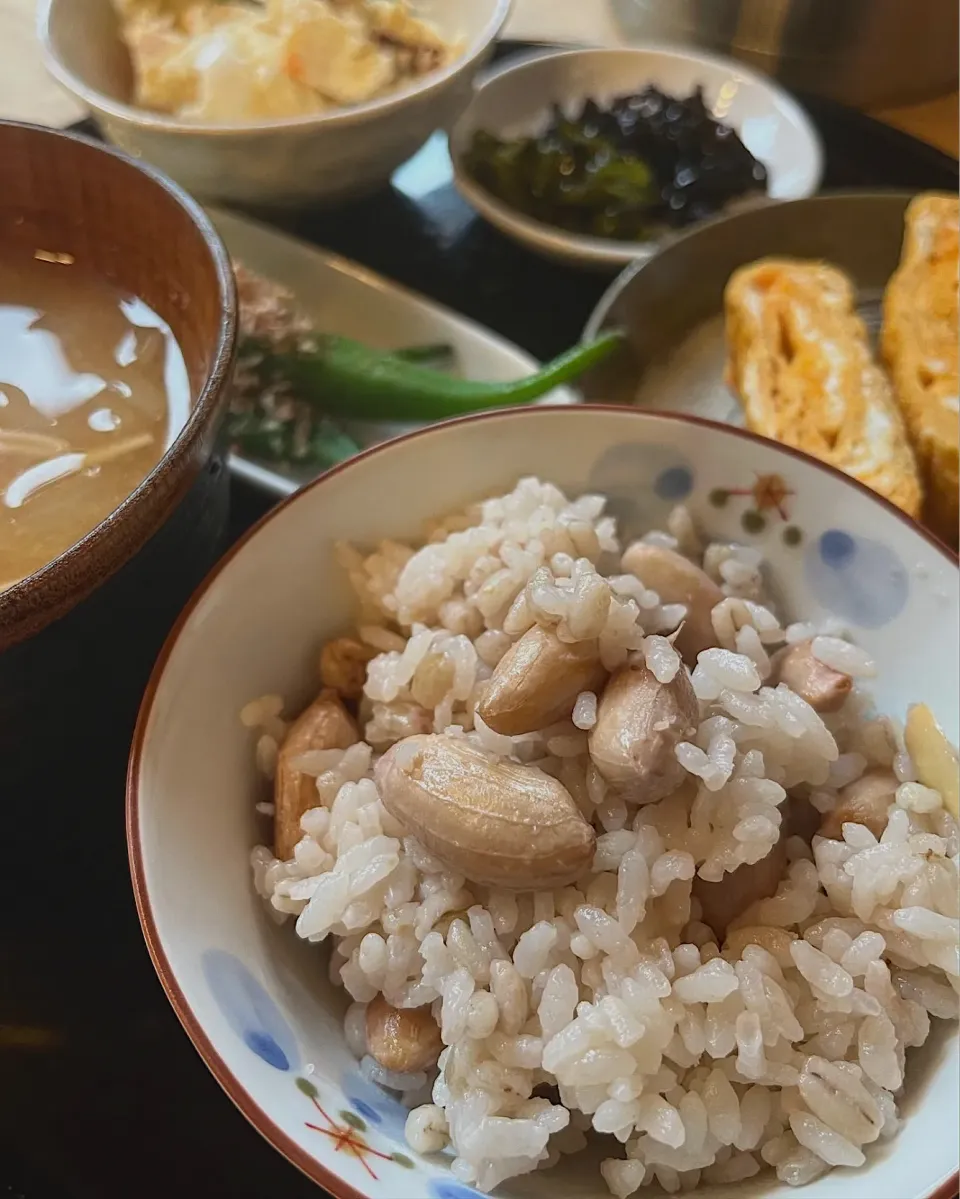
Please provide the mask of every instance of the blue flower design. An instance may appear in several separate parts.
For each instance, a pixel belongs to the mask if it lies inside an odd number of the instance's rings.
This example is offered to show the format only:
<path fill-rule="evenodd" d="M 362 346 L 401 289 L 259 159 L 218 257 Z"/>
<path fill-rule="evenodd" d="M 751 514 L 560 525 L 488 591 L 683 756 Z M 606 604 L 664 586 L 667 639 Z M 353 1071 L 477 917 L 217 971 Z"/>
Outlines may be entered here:
<path fill-rule="evenodd" d="M 805 569 L 808 582 L 817 600 L 831 612 L 860 628 L 875 629 L 890 623 L 903 611 L 909 596 L 909 574 L 895 552 L 888 545 L 835 528 L 826 531 L 806 548 Z"/>
<path fill-rule="evenodd" d="M 819 553 L 824 564 L 833 569 L 843 569 L 851 564 L 856 554 L 856 542 L 850 534 L 842 530 L 832 529 L 825 532 L 821 537 L 819 543 Z"/>
<path fill-rule="evenodd" d="M 214 949 L 202 954 L 201 965 L 210 992 L 230 1027 L 251 1051 L 269 1065 L 280 1071 L 296 1070 L 299 1065 L 299 1054 L 295 1037 L 276 1004 L 246 966 L 230 953 Z"/>
<path fill-rule="evenodd" d="M 377 1127 L 384 1135 L 402 1146 L 406 1145 L 404 1128 L 409 1111 L 390 1094 L 352 1069 L 344 1073 L 341 1079 L 341 1085 L 344 1097 L 353 1109 L 373 1126 Z"/>
<path fill-rule="evenodd" d="M 694 488 L 695 474 L 690 463 L 671 446 L 641 443 L 629 443 L 610 447 L 594 464 L 588 477 L 588 490 L 608 496 L 606 511 L 617 519 L 621 539 L 625 542 L 661 524 L 670 507 L 688 497 Z"/>
<path fill-rule="evenodd" d="M 434 1199 L 490 1199 L 480 1192 L 470 1187 L 451 1179 L 432 1178 L 429 1183 L 430 1192 Z"/>
<path fill-rule="evenodd" d="M 686 465 L 668 467 L 660 473 L 654 483 L 654 490 L 658 497 L 669 502 L 680 502 L 692 492 L 694 480 L 692 472 Z"/>

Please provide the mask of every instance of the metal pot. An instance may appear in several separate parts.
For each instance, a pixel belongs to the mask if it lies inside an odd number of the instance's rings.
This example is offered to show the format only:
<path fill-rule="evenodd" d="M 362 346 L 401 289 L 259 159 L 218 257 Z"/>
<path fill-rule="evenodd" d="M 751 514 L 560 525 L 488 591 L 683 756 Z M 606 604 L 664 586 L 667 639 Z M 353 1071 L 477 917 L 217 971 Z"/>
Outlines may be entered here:
<path fill-rule="evenodd" d="M 617 18 L 628 40 L 657 40 L 689 43 L 728 54 L 770 74 L 790 88 L 824 96 L 859 107 L 906 104 L 955 90 L 958 82 L 959 5 L 956 0 L 610 0 Z"/>

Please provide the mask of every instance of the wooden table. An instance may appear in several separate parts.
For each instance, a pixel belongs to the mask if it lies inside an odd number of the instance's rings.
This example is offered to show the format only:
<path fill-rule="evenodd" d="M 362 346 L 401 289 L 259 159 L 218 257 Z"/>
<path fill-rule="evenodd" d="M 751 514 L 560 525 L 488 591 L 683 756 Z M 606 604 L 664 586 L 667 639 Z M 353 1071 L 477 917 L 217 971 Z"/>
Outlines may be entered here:
<path fill-rule="evenodd" d="M 35 0 L 0 0 L 0 118 L 28 120 L 60 127 L 82 118 L 84 110 L 48 79 L 42 64 L 34 33 Z M 604 0 L 515 0 L 514 12 L 507 26 L 507 35 L 517 39 L 615 43 L 619 35 Z M 958 96 L 954 94 L 920 105 L 872 114 L 958 157 Z"/>

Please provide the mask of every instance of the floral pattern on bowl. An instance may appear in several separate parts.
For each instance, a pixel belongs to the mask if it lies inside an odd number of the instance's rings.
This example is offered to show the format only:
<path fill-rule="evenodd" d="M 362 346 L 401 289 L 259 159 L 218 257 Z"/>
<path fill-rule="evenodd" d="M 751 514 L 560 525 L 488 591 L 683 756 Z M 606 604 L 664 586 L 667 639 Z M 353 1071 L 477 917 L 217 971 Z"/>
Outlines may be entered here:
<path fill-rule="evenodd" d="M 711 508 L 733 515 L 738 525 L 729 535 L 750 544 L 759 540 L 766 552 L 766 540 L 775 535 L 788 550 L 806 547 L 805 568 L 809 586 L 825 609 L 854 628 L 877 629 L 896 619 L 908 601 L 909 574 L 893 546 L 837 527 L 826 528 L 811 541 L 790 515 L 799 496 L 785 472 L 756 473 L 749 484 L 710 487 L 706 499 Z M 671 446 L 648 443 L 626 443 L 610 448 L 592 467 L 586 485 L 609 497 L 608 508 L 629 536 L 663 524 L 672 506 L 698 499 L 698 478 L 692 465 Z"/>
<path fill-rule="evenodd" d="M 230 1027 L 250 1051 L 268 1065 L 283 1073 L 293 1073 L 295 1087 L 313 1106 L 312 1118 L 303 1120 L 305 1127 L 329 1139 L 336 1153 L 344 1152 L 359 1162 L 374 1181 L 378 1177 L 374 1169 L 375 1161 L 389 1162 L 411 1170 L 415 1163 L 408 1154 L 396 1151 L 385 1152 L 367 1140 L 368 1126 L 394 1143 L 404 1144 L 404 1127 L 407 1111 L 385 1091 L 364 1079 L 357 1071 L 347 1071 L 341 1078 L 341 1092 L 323 1098 L 319 1085 L 305 1073 L 299 1075 L 300 1055 L 293 1032 L 277 1005 L 251 971 L 235 956 L 222 950 L 210 949 L 202 955 L 202 967 L 211 995 Z M 351 1105 L 331 1116 L 324 1105 L 332 1106 L 344 1099 Z"/>
<path fill-rule="evenodd" d="M 202 967 L 210 992 L 230 1026 L 248 1048 L 270 1066 L 283 1072 L 295 1071 L 299 1065 L 299 1053 L 293 1033 L 272 999 L 246 966 L 232 955 L 220 950 L 209 950 L 203 956 Z"/>
<path fill-rule="evenodd" d="M 325 1098 L 316 1082 L 305 1074 L 295 1074 L 294 1085 L 313 1107 L 310 1118 L 304 1120 L 304 1127 L 326 1138 L 335 1153 L 342 1153 L 359 1162 L 375 1183 L 384 1162 L 409 1171 L 417 1168 L 411 1153 L 377 1147 L 382 1140 L 405 1147 L 404 1128 L 408 1112 L 395 1098 L 353 1069 L 341 1075 L 341 1090 Z M 237 957 L 222 950 L 208 950 L 203 956 L 203 971 L 212 995 L 230 1025 L 249 1050 L 274 1069 L 286 1073 L 295 1072 L 300 1059 L 293 1033 L 275 1003 L 250 971 Z M 481 1199 L 480 1192 L 448 1178 L 429 1179 L 430 1194 L 436 1199 Z M 351 1105 L 331 1115 L 327 1110 L 343 1098 Z"/>

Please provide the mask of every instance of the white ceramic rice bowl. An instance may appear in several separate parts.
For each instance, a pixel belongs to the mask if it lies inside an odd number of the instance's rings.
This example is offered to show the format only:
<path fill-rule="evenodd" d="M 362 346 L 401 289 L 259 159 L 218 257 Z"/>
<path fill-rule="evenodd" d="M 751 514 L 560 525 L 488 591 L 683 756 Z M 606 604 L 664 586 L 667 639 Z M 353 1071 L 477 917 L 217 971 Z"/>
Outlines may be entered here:
<path fill-rule="evenodd" d="M 958 574 L 952 558 L 909 519 L 829 468 L 739 430 L 625 409 L 567 408 L 494 413 L 434 427 L 368 451 L 324 476 L 273 510 L 223 561 L 184 611 L 159 660 L 142 708 L 128 775 L 128 836 L 135 890 L 147 941 L 165 989 L 195 1045 L 229 1095 L 273 1146 L 338 1199 L 467 1199 L 478 1194 L 449 1175 L 446 1158 L 419 1158 L 403 1142 L 404 1109 L 361 1078 L 341 1028 L 348 998 L 327 981 L 325 949 L 297 941 L 290 926 L 277 927 L 252 888 L 248 852 L 266 835 L 253 805 L 261 797 L 248 734 L 237 715 L 248 699 L 271 691 L 304 701 L 313 691 L 320 643 L 347 628 L 355 611 L 348 583 L 333 559 L 333 541 L 345 538 L 366 547 L 385 537 L 416 539 L 425 520 L 511 486 L 520 476 L 535 474 L 568 490 L 604 491 L 639 529 L 658 526 L 673 503 L 682 498 L 711 537 L 743 540 L 764 550 L 785 614 L 809 620 L 839 615 L 878 663 L 877 706 L 901 717 L 909 701 L 927 701 L 953 741 L 958 737 Z M 956 1191 L 959 1074 L 956 1027 L 941 1026 L 922 1050 L 909 1052 L 904 1126 L 892 1142 L 870 1146 L 863 1170 L 835 1170 L 800 1192 L 810 1199 L 949 1199 Z M 775 474 L 788 486 L 787 520 L 767 510 L 762 531 L 745 533 L 743 514 L 756 511 L 751 492 L 758 477 Z M 602 1154 L 563 1158 L 563 1195 L 594 1199 L 606 1191 L 596 1169 Z M 793 1192 L 766 1173 L 734 1187 L 703 1188 L 704 1196 L 785 1198 Z M 499 1195 L 551 1196 L 559 1185 L 556 1170 L 503 1184 Z"/>

